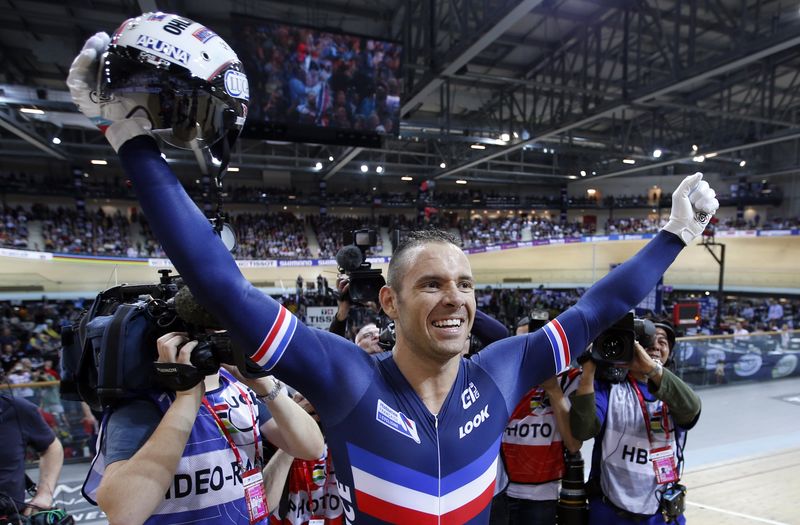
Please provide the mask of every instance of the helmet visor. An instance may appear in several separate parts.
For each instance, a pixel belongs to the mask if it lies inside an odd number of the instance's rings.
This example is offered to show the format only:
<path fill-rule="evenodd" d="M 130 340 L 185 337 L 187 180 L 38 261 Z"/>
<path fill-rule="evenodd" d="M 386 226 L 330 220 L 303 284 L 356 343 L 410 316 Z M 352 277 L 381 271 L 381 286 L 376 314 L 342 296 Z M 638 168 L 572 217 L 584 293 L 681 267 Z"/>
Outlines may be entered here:
<path fill-rule="evenodd" d="M 212 94 L 213 86 L 203 79 L 191 76 L 185 68 L 171 64 L 157 65 L 140 60 L 135 60 L 112 53 L 106 53 L 98 82 L 98 89 L 101 99 L 119 99 L 127 112 L 126 117 L 145 117 L 150 120 L 153 132 L 175 147 L 186 149 L 209 147 L 225 136 L 237 123 L 234 111 L 222 100 Z"/>

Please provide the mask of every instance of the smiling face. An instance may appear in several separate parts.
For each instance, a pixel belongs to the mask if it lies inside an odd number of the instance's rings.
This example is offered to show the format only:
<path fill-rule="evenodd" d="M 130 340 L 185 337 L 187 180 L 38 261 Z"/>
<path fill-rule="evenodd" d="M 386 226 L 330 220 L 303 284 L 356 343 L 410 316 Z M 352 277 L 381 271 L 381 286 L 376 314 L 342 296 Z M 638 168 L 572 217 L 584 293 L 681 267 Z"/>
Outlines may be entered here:
<path fill-rule="evenodd" d="M 669 340 L 666 331 L 662 328 L 656 326 L 656 330 L 652 345 L 648 348 L 646 350 L 649 356 L 653 359 L 659 361 L 662 365 L 666 363 L 670 353 Z"/>
<path fill-rule="evenodd" d="M 381 289 L 381 302 L 385 312 L 395 321 L 397 351 L 410 352 L 420 357 L 443 363 L 459 356 L 469 335 L 474 318 L 476 306 L 474 292 L 474 283 L 470 265 L 463 251 L 456 246 L 445 242 L 430 242 L 411 247 L 403 254 L 401 266 L 391 284 Z"/>

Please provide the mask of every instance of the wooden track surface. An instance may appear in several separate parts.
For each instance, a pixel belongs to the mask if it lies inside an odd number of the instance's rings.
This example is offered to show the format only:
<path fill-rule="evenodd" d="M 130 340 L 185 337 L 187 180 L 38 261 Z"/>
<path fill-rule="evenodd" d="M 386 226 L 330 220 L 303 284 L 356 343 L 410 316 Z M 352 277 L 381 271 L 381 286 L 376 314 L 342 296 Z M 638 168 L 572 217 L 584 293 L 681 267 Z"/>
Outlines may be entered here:
<path fill-rule="evenodd" d="M 476 279 L 480 284 L 498 284 L 507 279 L 526 280 L 521 285 L 589 285 L 607 273 L 611 265 L 623 262 L 644 245 L 644 241 L 614 241 L 533 247 L 471 255 L 470 259 Z M 101 290 L 115 283 L 156 282 L 156 269 L 144 263 L 38 261 L 1 257 L 0 262 L 0 286 L 38 285 L 49 291 Z M 800 272 L 797 265 L 800 260 L 800 237 L 786 237 L 776 238 L 725 238 L 726 252 L 725 284 L 729 285 L 770 288 L 800 288 Z M 682 252 L 665 276 L 665 284 L 690 285 L 702 288 L 716 289 L 719 267 L 709 253 L 700 245 L 693 245 Z M 296 277 L 301 274 L 307 282 L 313 282 L 321 272 L 332 284 L 337 274 L 335 266 L 244 269 L 242 273 L 258 287 L 281 287 L 294 292 Z"/>

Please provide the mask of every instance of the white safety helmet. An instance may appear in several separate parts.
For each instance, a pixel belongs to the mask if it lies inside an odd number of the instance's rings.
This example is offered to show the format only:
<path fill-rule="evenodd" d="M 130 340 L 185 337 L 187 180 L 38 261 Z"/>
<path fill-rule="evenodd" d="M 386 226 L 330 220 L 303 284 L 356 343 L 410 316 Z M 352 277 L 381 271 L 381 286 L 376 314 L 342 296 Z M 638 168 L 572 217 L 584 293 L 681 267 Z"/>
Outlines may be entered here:
<path fill-rule="evenodd" d="M 98 92 L 101 98 L 122 100 L 129 116 L 146 117 L 150 120 L 153 132 L 171 145 L 184 149 L 209 148 L 216 159 L 227 159 L 230 148 L 236 140 L 245 123 L 249 93 L 248 81 L 238 56 L 215 32 L 197 22 L 172 14 L 155 12 L 126 20 L 113 35 L 108 50 L 102 58 L 98 81 Z"/>

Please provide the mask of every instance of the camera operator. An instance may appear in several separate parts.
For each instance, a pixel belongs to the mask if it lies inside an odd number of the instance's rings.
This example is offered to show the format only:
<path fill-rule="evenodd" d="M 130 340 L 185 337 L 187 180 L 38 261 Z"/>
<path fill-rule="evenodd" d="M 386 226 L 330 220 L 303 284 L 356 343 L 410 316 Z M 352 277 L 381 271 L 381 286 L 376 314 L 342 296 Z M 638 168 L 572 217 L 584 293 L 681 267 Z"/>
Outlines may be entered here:
<path fill-rule="evenodd" d="M 10 392 L 0 392 L 0 471 L 0 517 L 5 516 L 9 521 L 17 515 L 29 516 L 41 510 L 45 510 L 51 507 L 55 488 L 62 466 L 64 457 L 62 445 L 33 404 L 23 399 L 16 397 Z M 25 470 L 26 446 L 31 446 L 39 456 L 39 477 L 35 494 L 29 503 L 25 504 L 26 477 Z"/>
<path fill-rule="evenodd" d="M 174 370 L 183 372 L 185 380 L 178 379 L 173 400 L 165 393 L 153 399 L 139 399 L 117 406 L 105 416 L 101 430 L 99 451 L 84 486 L 84 493 L 90 501 L 95 500 L 113 523 L 218 523 L 222 516 L 230 523 L 267 523 L 268 504 L 278 502 L 292 457 L 315 458 L 322 453 L 323 439 L 314 420 L 285 394 L 280 382 L 269 377 L 244 380 L 246 387 L 225 369 L 203 378 L 190 363 L 190 354 L 197 344 L 182 333 L 172 332 L 162 336 L 157 340 L 158 362 L 162 365 L 174 364 Z M 272 443 L 290 455 L 278 454 L 262 469 L 261 433 Z"/>
<path fill-rule="evenodd" d="M 686 433 L 698 420 L 701 407 L 700 399 L 685 383 L 669 370 L 674 360 L 671 353 L 675 343 L 675 333 L 669 322 L 657 322 L 651 344 L 646 350 L 636 341 L 633 360 L 627 365 L 628 371 L 615 382 L 605 378 L 596 378 L 596 371 L 609 365 L 588 360 L 583 365 L 583 371 L 570 413 L 572 431 L 576 438 L 586 440 L 595 437 L 591 472 L 587 490 L 590 496 L 589 524 L 626 523 L 686 523 L 682 514 L 684 487 L 677 484 L 680 478 Z"/>

